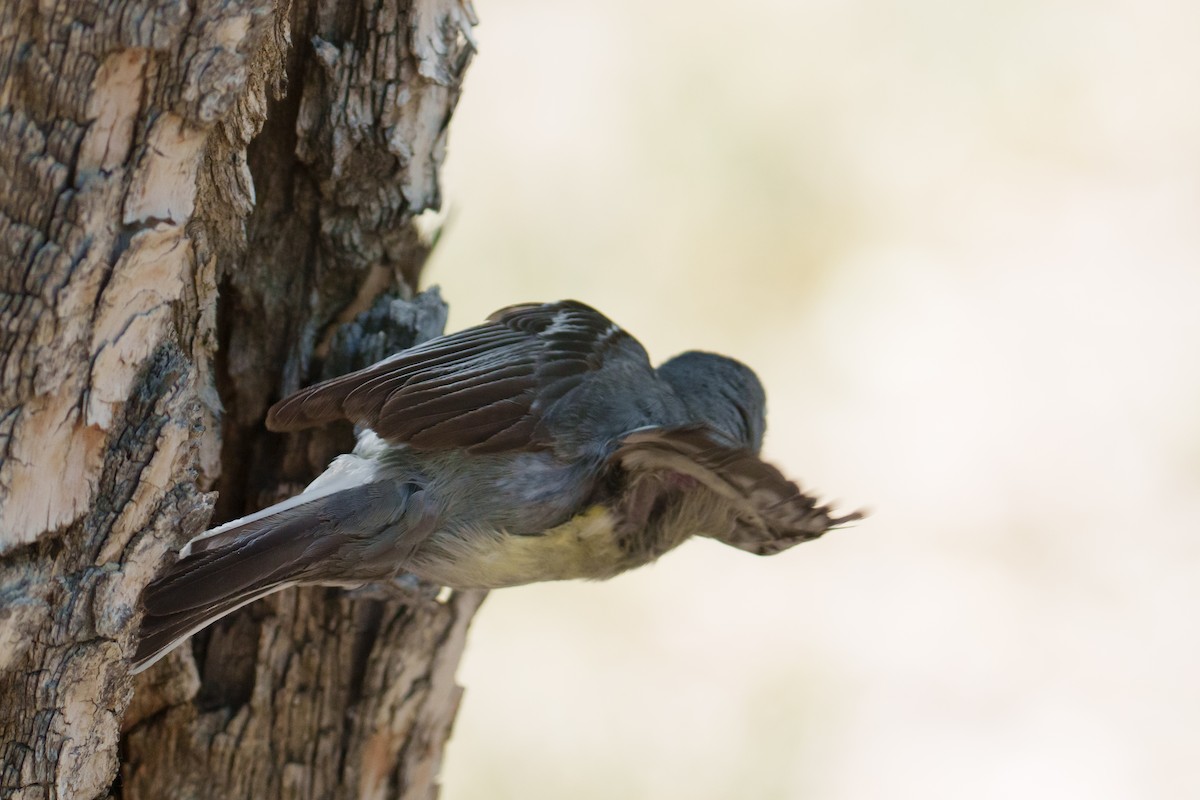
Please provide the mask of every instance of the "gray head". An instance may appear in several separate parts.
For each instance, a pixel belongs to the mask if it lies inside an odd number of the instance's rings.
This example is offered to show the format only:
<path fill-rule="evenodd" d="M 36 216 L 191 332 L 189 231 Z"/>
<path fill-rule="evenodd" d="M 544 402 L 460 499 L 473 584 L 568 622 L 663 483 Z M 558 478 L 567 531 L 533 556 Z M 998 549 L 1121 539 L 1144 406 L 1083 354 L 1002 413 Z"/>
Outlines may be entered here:
<path fill-rule="evenodd" d="M 693 419 L 706 422 L 757 454 L 760 450 L 765 429 L 765 391 L 753 370 L 738 361 L 718 354 L 696 351 L 688 351 L 673 358 L 659 366 L 658 373 L 675 391 L 686 407 Z"/>

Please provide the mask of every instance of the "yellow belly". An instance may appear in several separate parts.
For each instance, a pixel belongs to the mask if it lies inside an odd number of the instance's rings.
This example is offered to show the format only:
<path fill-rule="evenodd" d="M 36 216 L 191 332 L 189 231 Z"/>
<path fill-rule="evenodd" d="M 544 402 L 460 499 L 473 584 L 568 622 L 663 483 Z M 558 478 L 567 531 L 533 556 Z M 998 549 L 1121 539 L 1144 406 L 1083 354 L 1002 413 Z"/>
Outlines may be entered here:
<path fill-rule="evenodd" d="M 424 578 L 455 588 L 497 588 L 543 581 L 583 578 L 601 579 L 610 577 L 632 566 L 628 556 L 616 542 L 613 516 L 601 506 L 594 507 L 541 535 L 513 535 L 501 532 L 463 532 L 453 536 L 443 533 L 436 534 L 430 548 L 423 548 L 414 560 L 412 571 Z"/>

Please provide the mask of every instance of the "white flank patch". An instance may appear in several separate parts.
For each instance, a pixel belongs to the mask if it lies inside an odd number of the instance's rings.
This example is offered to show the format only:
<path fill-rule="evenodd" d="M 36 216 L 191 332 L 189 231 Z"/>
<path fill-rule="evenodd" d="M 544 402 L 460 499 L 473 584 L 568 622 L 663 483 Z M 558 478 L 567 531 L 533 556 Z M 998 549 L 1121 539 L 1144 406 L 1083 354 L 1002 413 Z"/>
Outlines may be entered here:
<path fill-rule="evenodd" d="M 340 456 L 301 493 L 261 510 L 226 523 L 191 539 L 179 552 L 180 559 L 190 555 L 193 545 L 197 542 L 257 521 L 327 496 L 373 482 L 378 467 L 377 456 L 389 445 L 369 429 L 363 429 L 358 438 L 358 443 L 353 453 Z"/>

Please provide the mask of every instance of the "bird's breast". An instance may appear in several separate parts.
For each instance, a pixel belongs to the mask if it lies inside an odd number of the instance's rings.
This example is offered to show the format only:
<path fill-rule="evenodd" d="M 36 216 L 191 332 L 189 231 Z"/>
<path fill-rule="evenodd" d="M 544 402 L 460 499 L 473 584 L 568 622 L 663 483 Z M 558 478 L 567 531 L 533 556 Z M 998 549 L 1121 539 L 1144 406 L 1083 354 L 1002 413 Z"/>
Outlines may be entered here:
<path fill-rule="evenodd" d="M 470 529 L 438 532 L 415 558 L 412 571 L 424 578 L 455 588 L 497 588 L 543 581 L 583 578 L 602 579 L 611 577 L 635 565 L 617 540 L 613 515 L 601 505 L 595 505 L 562 524 L 536 535 L 514 535 L 503 531 Z"/>

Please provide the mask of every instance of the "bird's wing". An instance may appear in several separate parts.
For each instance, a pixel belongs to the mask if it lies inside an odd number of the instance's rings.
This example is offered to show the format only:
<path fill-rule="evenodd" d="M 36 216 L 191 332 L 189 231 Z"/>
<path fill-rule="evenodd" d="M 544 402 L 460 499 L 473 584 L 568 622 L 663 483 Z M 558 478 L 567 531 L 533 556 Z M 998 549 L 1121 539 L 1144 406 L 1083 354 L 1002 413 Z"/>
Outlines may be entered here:
<path fill-rule="evenodd" d="M 776 468 L 747 449 L 730 445 L 722 435 L 704 426 L 690 426 L 679 428 L 653 428 L 634 432 L 624 438 L 611 458 L 630 474 L 645 471 L 667 475 L 668 480 L 654 482 L 663 485 L 696 482 L 719 497 L 732 509 L 734 520 L 728 531 L 702 531 L 726 544 L 760 555 L 774 554 L 801 542 L 816 538 L 833 528 L 863 518 L 860 511 L 836 517 L 830 506 L 820 504 Z"/>
<path fill-rule="evenodd" d="M 633 338 L 599 312 L 573 300 L 547 304 L 511 306 L 494 313 L 485 324 L 425 342 L 362 370 L 306 388 L 278 402 L 268 412 L 266 427 L 278 431 L 295 430 L 339 419 L 364 423 L 385 439 L 423 450 L 466 448 L 474 452 L 498 452 L 546 448 L 551 440 L 539 423 L 560 399 L 608 362 L 621 359 L 636 359 L 642 369 L 651 369 L 644 351 Z"/>

